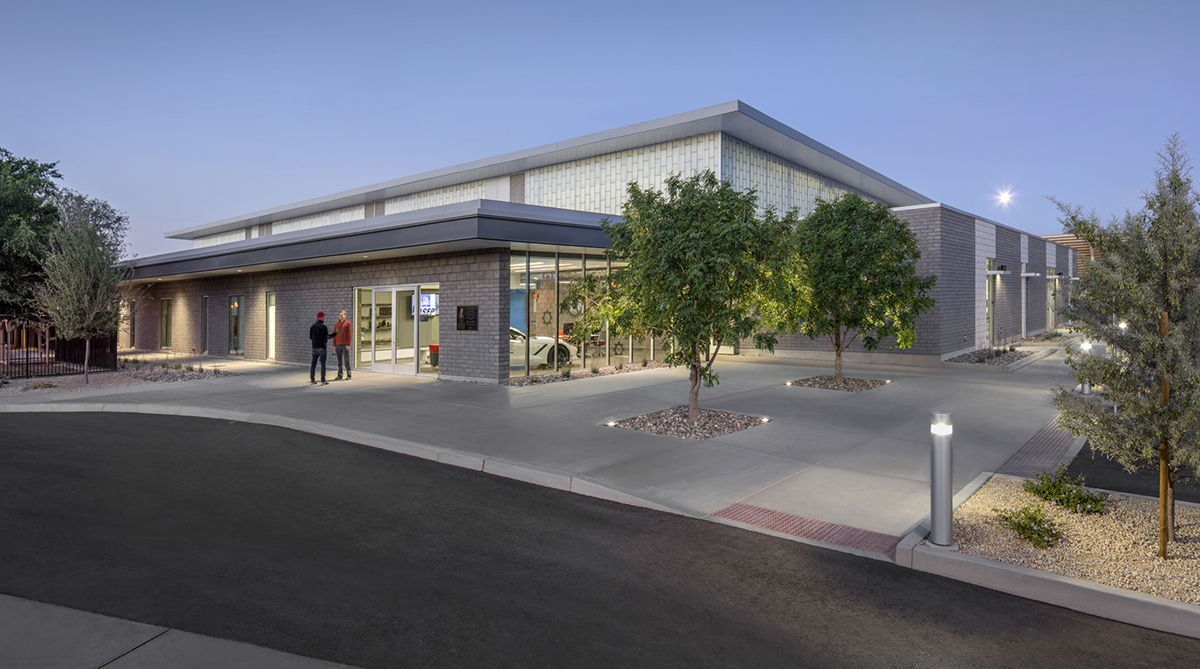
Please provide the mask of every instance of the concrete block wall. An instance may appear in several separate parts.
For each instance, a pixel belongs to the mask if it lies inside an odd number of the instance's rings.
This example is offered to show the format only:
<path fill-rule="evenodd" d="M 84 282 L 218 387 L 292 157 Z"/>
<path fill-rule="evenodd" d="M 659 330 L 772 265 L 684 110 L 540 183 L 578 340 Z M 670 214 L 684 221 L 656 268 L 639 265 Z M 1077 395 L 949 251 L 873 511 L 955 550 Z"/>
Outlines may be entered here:
<path fill-rule="evenodd" d="M 975 302 L 972 279 L 974 248 L 974 219 L 938 206 L 897 209 L 896 216 L 906 222 L 917 237 L 922 255 L 917 262 L 917 275 L 939 277 L 930 295 L 935 299 L 935 307 L 917 319 L 917 341 L 911 349 L 888 348 L 896 342 L 891 338 L 885 339 L 875 353 L 941 356 L 950 351 L 969 349 L 974 333 L 973 313 Z M 826 338 L 812 339 L 804 335 L 782 335 L 776 349 L 782 354 L 811 351 L 832 352 L 832 346 Z M 857 339 L 846 351 L 853 353 L 866 352 Z M 740 343 L 740 351 L 749 352 L 754 350 L 752 339 Z"/>
<path fill-rule="evenodd" d="M 398 284 L 439 283 L 440 302 L 439 339 L 441 347 L 439 377 L 494 382 L 508 377 L 508 250 L 484 250 L 380 260 L 277 271 L 249 273 L 192 280 L 154 282 L 137 304 L 136 335 L 137 349 L 158 350 L 161 300 L 170 298 L 173 324 L 171 350 L 184 355 L 200 349 L 200 306 L 202 296 L 209 296 L 208 321 L 210 355 L 228 355 L 230 310 L 228 297 L 238 294 L 244 315 L 244 349 L 247 359 L 265 359 L 267 354 L 267 293 L 276 293 L 276 360 L 308 364 L 312 352 L 308 332 L 319 310 L 327 313 L 326 325 L 333 325 L 341 309 L 354 319 L 355 288 Z M 457 331 L 456 306 L 479 305 L 479 331 Z"/>
<path fill-rule="evenodd" d="M 1020 339 L 1021 335 L 1022 293 L 1024 287 L 1021 277 L 1021 233 L 1007 228 L 992 225 L 995 229 L 996 246 L 994 267 L 1004 266 L 1008 274 L 996 275 L 995 284 L 994 344 L 1008 343 Z"/>
<path fill-rule="evenodd" d="M 1027 335 L 1035 335 L 1044 332 L 1046 327 L 1046 246 L 1039 237 L 1031 237 L 1028 241 L 1028 256 L 1027 265 L 1030 272 L 1038 273 L 1040 277 L 1031 277 L 1027 279 L 1026 326 Z"/>
<path fill-rule="evenodd" d="M 976 248 L 974 219 L 959 212 L 939 206 L 917 209 L 906 209 L 896 212 L 898 217 L 907 220 L 924 212 L 931 212 L 937 219 L 938 261 L 931 273 L 937 276 L 938 280 L 932 295 L 935 300 L 934 309 L 918 321 L 918 338 L 923 336 L 922 324 L 931 321 L 936 321 L 937 339 L 926 352 L 945 357 L 972 348 L 975 335 L 976 281 L 975 252 Z M 925 246 L 933 242 L 922 239 L 923 256 Z"/>

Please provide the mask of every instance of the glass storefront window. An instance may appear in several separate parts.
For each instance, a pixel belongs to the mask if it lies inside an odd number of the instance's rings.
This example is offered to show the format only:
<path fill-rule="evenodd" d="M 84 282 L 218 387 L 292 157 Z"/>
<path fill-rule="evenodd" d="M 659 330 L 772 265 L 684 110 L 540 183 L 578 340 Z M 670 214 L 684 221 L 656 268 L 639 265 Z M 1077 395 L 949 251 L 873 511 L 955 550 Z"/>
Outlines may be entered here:
<path fill-rule="evenodd" d="M 610 331 L 610 363 L 614 366 L 619 364 L 626 365 L 633 363 L 639 363 L 650 358 L 648 347 L 645 341 L 636 340 L 626 333 Z M 625 267 L 628 263 L 624 261 L 612 261 L 610 265 L 610 272 Z"/>
<path fill-rule="evenodd" d="M 164 299 L 160 301 L 160 348 L 171 348 L 171 336 L 172 324 L 171 311 L 172 299 Z"/>
<path fill-rule="evenodd" d="M 229 353 L 232 355 L 240 355 L 244 354 L 244 295 L 234 295 L 229 297 Z"/>
<path fill-rule="evenodd" d="M 437 374 L 440 360 L 439 317 L 440 304 L 439 287 L 435 285 L 424 285 L 419 288 L 419 301 L 417 309 L 417 336 L 420 348 L 420 355 L 418 359 L 418 373 L 427 374 Z"/>
<path fill-rule="evenodd" d="M 561 291 L 556 275 L 556 256 L 552 253 L 530 253 L 529 258 L 529 272 L 527 328 L 524 345 L 528 348 L 528 369 L 530 374 L 555 370 L 563 366 L 563 358 L 571 358 L 569 346 L 563 345 L 560 336 L 560 318 L 558 307 Z"/>
<path fill-rule="evenodd" d="M 568 304 L 566 310 L 562 309 L 563 303 L 569 284 L 583 277 L 583 259 L 581 255 L 573 254 L 560 254 L 558 260 L 559 273 L 557 285 L 561 287 L 555 311 L 559 318 L 559 335 L 564 342 L 568 342 L 567 347 L 569 358 L 566 362 L 559 361 L 559 369 L 583 369 L 582 351 L 578 346 L 578 342 L 569 339 L 574 335 L 577 318 L 583 314 L 583 304 Z"/>
<path fill-rule="evenodd" d="M 528 264 L 528 255 L 523 252 L 515 251 L 511 253 L 510 262 L 509 319 L 509 356 L 510 360 L 509 377 L 525 376 L 527 372 L 527 352 L 524 335 L 528 327 L 528 297 L 529 293 Z"/>
<path fill-rule="evenodd" d="M 354 325 L 353 342 L 355 367 L 369 369 L 371 365 L 372 319 L 372 289 L 356 289 L 356 313 L 354 317 Z"/>
<path fill-rule="evenodd" d="M 582 353 L 584 358 L 583 363 L 587 368 L 608 366 L 608 358 L 610 351 L 607 328 L 606 324 L 601 329 L 591 332 L 585 342 Z M 607 277 L 608 270 L 607 261 L 603 256 L 595 256 L 589 255 L 584 258 L 585 265 L 584 269 L 587 276 L 598 275 L 600 281 L 604 281 Z"/>

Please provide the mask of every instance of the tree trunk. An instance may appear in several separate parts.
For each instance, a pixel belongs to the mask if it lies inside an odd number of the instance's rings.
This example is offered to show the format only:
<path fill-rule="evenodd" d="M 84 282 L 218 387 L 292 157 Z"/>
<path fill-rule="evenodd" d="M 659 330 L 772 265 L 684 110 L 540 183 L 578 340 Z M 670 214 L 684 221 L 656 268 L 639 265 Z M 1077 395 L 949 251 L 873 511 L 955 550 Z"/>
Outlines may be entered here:
<path fill-rule="evenodd" d="M 834 338 L 835 356 L 835 381 L 840 384 L 844 382 L 842 371 L 842 353 L 843 345 L 842 334 L 840 324 L 835 322 L 835 334 Z"/>
<path fill-rule="evenodd" d="M 1168 470 L 1170 461 L 1168 440 L 1165 431 L 1160 440 L 1159 458 L 1160 462 L 1160 508 L 1159 531 L 1159 547 L 1158 558 L 1167 559 L 1168 525 L 1168 509 L 1169 475 Z M 1169 379 L 1164 368 L 1161 383 L 1161 403 L 1165 409 L 1169 402 Z M 1168 312 L 1163 310 L 1160 314 L 1160 335 L 1165 340 L 1168 333 Z"/>
<path fill-rule="evenodd" d="M 85 338 L 85 346 L 84 369 L 84 373 L 85 385 L 90 383 L 89 379 L 88 372 L 90 353 L 90 338 Z"/>
<path fill-rule="evenodd" d="M 690 423 L 695 423 L 698 418 L 698 396 L 700 388 L 701 376 L 699 366 L 695 366 L 691 369 L 689 377 L 690 381 L 689 406 L 688 419 Z"/>
<path fill-rule="evenodd" d="M 1173 477 L 1168 477 L 1168 517 L 1167 521 L 1168 541 L 1172 543 L 1176 541 L 1175 530 L 1175 481 Z"/>

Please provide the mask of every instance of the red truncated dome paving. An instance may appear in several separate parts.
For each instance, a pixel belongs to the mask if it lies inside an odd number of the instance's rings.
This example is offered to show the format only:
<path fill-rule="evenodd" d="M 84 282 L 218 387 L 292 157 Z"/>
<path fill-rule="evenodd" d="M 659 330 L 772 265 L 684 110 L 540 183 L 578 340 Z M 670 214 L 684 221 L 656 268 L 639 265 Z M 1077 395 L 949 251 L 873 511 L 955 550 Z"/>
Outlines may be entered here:
<path fill-rule="evenodd" d="M 857 528 L 793 515 L 740 503 L 735 503 L 716 512 L 713 516 L 760 527 L 785 534 L 894 557 L 900 538 Z"/>

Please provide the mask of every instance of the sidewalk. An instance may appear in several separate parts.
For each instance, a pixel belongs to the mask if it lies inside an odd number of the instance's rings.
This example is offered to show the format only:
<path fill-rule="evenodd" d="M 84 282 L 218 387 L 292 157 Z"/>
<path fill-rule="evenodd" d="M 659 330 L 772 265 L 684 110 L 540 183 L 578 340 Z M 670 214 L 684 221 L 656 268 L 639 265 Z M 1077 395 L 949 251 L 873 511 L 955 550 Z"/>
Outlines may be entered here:
<path fill-rule="evenodd" d="M 0 594 L 0 666 L 27 669 L 42 667 L 58 669 L 69 667 L 117 669 L 206 669 L 213 666 L 228 669 L 338 669 L 344 665 L 299 656 L 242 643 L 214 638 L 62 607 Z"/>

